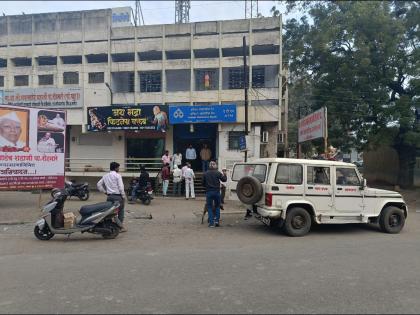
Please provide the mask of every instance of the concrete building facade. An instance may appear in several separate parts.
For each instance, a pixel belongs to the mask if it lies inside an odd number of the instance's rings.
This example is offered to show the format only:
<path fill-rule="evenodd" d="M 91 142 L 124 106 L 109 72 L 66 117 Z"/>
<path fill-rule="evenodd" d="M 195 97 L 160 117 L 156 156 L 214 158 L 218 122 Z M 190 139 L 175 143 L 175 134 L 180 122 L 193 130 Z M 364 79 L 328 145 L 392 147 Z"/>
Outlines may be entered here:
<path fill-rule="evenodd" d="M 119 26 L 115 17 L 115 9 L 68 12 L 0 17 L 0 90 L 7 91 L 31 88 L 79 88 L 82 92 L 82 105 L 77 108 L 61 107 L 67 110 L 67 151 L 69 174 L 80 175 L 85 171 L 86 165 L 106 168 L 111 159 L 126 163 L 128 158 L 160 158 L 163 148 L 173 151 L 184 150 L 187 143 L 192 142 L 198 151 L 201 144 L 205 142 L 209 143 L 220 166 L 230 168 L 234 162 L 242 160 L 245 155 L 238 148 L 238 138 L 244 131 L 243 37 L 246 37 L 249 71 L 248 79 L 249 91 L 249 135 L 248 140 L 249 158 L 283 156 L 287 145 L 287 89 L 282 57 L 282 24 L 281 17 L 142 26 Z M 101 133 L 87 132 L 87 108 L 114 105 L 113 104 L 142 106 L 167 105 L 185 105 L 196 106 L 214 104 L 236 104 L 237 118 L 235 123 L 169 125 L 168 131 L 159 138 L 153 137 L 147 132 L 117 131 Z M 128 152 L 130 147 L 139 148 L 138 152 Z"/>

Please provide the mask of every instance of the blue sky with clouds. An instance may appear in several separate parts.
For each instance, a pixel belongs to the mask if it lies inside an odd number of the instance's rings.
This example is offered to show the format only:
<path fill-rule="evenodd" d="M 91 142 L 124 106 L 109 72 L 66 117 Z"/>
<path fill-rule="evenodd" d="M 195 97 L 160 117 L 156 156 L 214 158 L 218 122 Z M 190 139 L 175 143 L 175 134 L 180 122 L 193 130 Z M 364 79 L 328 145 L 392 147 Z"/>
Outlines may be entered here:
<path fill-rule="evenodd" d="M 25 13 L 26 14 L 68 11 L 86 10 L 130 6 L 135 9 L 135 1 L 0 1 L 0 14 L 13 15 Z M 191 1 L 190 18 L 191 22 L 214 20 L 240 19 L 244 18 L 244 9 L 245 1 Z M 175 18 L 174 7 L 175 1 L 141 1 L 141 4 L 146 25 L 157 24 L 169 24 L 174 23 Z M 270 10 L 278 1 L 269 0 L 267 1 L 259 1 L 259 12 L 265 16 L 271 16 Z M 280 11 L 284 12 L 284 8 Z"/>

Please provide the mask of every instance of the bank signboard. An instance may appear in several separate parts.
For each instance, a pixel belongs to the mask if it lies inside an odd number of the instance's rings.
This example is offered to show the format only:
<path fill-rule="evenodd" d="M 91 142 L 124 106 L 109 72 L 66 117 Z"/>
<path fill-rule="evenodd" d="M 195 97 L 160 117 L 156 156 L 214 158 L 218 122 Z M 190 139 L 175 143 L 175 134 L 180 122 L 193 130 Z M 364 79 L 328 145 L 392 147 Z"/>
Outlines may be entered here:
<path fill-rule="evenodd" d="M 318 110 L 299 120 L 298 127 L 298 142 L 300 143 L 311 140 L 319 138 L 326 138 L 326 108 L 322 108 Z"/>
<path fill-rule="evenodd" d="M 66 113 L 62 111 L 20 107 L 5 105 L 0 105 L 0 190 L 27 190 L 57 188 L 64 188 L 65 147 Z"/>
<path fill-rule="evenodd" d="M 74 108 L 83 108 L 83 91 L 80 87 L 64 88 L 45 87 L 47 88 L 20 88 L 3 91 L 3 104 L 17 106 L 61 109 Z"/>
<path fill-rule="evenodd" d="M 218 105 L 196 105 L 192 106 L 184 105 L 180 106 L 176 105 L 169 105 L 169 120 L 170 124 L 198 123 L 232 123 L 236 122 L 237 118 L 237 114 L 236 105 L 232 104 Z"/>
<path fill-rule="evenodd" d="M 122 7 L 118 8 L 112 8 L 112 27 L 119 27 L 132 26 L 131 19 L 132 10 L 131 7 Z"/>
<path fill-rule="evenodd" d="M 129 130 L 146 130 L 160 132 L 166 132 L 168 124 L 168 118 L 167 116 L 168 106 L 164 105 L 146 105 L 142 106 L 128 105 L 112 105 L 114 106 L 96 107 L 88 107 L 87 115 L 88 125 L 88 131 L 96 131 Z"/>

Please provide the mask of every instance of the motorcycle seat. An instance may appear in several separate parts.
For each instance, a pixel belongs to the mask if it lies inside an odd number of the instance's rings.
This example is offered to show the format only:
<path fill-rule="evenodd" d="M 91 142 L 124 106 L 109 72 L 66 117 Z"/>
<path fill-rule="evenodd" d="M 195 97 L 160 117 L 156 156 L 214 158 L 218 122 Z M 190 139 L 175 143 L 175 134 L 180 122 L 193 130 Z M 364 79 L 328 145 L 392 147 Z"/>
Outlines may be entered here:
<path fill-rule="evenodd" d="M 78 184 L 73 183 L 71 186 L 75 188 L 79 188 L 83 186 L 85 184 L 83 183 L 76 183 Z"/>
<path fill-rule="evenodd" d="M 101 212 L 105 212 L 103 211 L 107 210 L 113 206 L 113 202 L 101 202 L 103 203 L 99 203 L 91 205 L 82 206 L 79 211 L 82 216 L 86 216 L 90 215 L 94 213 Z"/>

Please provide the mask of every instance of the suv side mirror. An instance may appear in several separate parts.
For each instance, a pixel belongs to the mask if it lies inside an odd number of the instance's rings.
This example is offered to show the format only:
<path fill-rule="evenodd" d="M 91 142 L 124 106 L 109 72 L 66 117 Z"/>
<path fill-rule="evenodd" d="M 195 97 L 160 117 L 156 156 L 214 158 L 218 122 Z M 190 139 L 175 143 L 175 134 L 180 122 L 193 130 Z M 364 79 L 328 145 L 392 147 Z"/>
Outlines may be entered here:
<path fill-rule="evenodd" d="M 364 190 L 367 186 L 367 180 L 363 178 L 362 183 L 360 187 L 361 190 Z"/>

